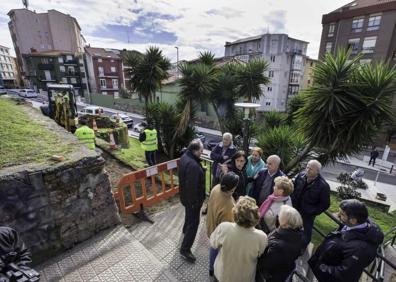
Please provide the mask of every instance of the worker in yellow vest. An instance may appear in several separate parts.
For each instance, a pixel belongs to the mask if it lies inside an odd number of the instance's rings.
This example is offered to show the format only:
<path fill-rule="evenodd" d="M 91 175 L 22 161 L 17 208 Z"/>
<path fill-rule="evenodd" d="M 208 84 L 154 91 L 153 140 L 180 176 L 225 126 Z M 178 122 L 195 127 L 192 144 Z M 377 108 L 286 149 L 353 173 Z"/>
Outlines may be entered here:
<path fill-rule="evenodd" d="M 153 126 L 153 125 L 149 123 L 145 129 L 140 133 L 139 138 L 140 143 L 141 141 L 141 146 L 145 153 L 146 160 L 149 166 L 152 166 L 156 164 L 156 151 L 158 150 L 158 146 L 157 131 Z"/>
<path fill-rule="evenodd" d="M 95 150 L 95 135 L 94 130 L 90 128 L 87 126 L 87 122 L 84 120 L 80 120 L 79 123 L 80 123 L 80 127 L 74 133 L 80 141 L 81 143 L 86 144 L 89 149 L 94 150 Z"/>

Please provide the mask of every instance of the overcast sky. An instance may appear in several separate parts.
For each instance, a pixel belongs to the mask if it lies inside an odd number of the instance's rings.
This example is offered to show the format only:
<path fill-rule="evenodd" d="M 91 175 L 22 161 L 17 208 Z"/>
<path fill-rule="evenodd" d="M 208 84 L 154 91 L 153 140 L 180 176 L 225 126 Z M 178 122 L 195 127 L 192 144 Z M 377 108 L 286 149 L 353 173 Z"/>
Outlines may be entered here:
<path fill-rule="evenodd" d="M 135 49 L 143 52 L 149 45 L 159 46 L 172 61 L 176 61 L 176 50 L 175 45 L 179 47 L 179 59 L 194 59 L 202 50 L 210 50 L 218 56 L 224 56 L 224 42 L 262 34 L 267 32 L 274 33 L 286 33 L 291 37 L 309 42 L 308 53 L 309 57 L 317 58 L 322 28 L 321 21 L 321 16 L 352 1 L 337 0 L 205 0 L 55 0 L 29 0 L 30 5 L 29 9 L 43 12 L 52 9 L 74 16 L 80 24 L 83 36 L 91 46 L 124 49 Z M 0 44 L 13 48 L 8 26 L 9 18 L 7 14 L 11 9 L 23 7 L 22 0 L 0 0 Z"/>

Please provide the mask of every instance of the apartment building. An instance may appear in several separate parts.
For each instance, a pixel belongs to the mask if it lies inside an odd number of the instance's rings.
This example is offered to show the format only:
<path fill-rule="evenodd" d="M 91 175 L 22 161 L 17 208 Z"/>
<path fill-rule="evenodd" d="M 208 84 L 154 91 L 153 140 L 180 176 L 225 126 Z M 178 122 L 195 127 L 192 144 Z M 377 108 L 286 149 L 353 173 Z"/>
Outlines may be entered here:
<path fill-rule="evenodd" d="M 47 90 L 47 83 L 58 83 L 71 84 L 79 95 L 84 96 L 88 94 L 88 89 L 84 63 L 83 55 L 76 55 L 75 53 L 71 53 L 55 51 L 46 51 L 42 52 L 36 52 L 25 56 L 24 59 L 30 72 L 25 73 L 25 77 L 32 83 L 37 90 Z"/>
<path fill-rule="evenodd" d="M 363 55 L 361 62 L 364 63 L 387 60 L 394 65 L 396 62 L 396 0 L 356 0 L 335 10 L 328 14 L 322 15 L 322 27 L 323 25 L 319 54 L 319 58 L 327 52 L 335 53 L 339 47 L 350 48 L 353 54 L 362 53 Z"/>
<path fill-rule="evenodd" d="M 261 58 L 265 60 L 269 63 L 269 69 L 267 75 L 271 79 L 271 83 L 262 87 L 263 95 L 258 102 L 262 105 L 257 111 L 286 111 L 287 104 L 287 100 L 298 93 L 302 86 L 302 80 L 306 57 L 308 42 L 290 37 L 286 34 L 266 34 L 242 39 L 231 42 L 226 42 L 225 47 L 225 57 L 233 57 L 246 62 L 257 58 Z"/>
<path fill-rule="evenodd" d="M 313 70 L 315 66 L 318 62 L 318 60 L 307 57 L 303 74 L 302 85 L 302 89 L 306 89 L 312 86 L 313 82 Z"/>
<path fill-rule="evenodd" d="M 28 61 L 34 61 L 43 54 L 45 57 L 52 52 L 59 57 L 71 56 L 78 58 L 84 53 L 84 39 L 81 34 L 81 29 L 76 19 L 73 17 L 55 10 L 50 10 L 45 13 L 39 13 L 26 9 L 13 9 L 8 14 L 10 20 L 8 24 L 17 57 L 17 60 L 21 76 L 24 82 L 25 86 L 38 89 L 42 87 L 32 83 L 41 79 L 32 79 L 32 74 L 40 70 L 34 69 L 29 69 L 29 66 L 37 65 L 33 63 L 28 64 Z M 83 95 L 82 89 L 79 94 Z M 30 58 L 32 54 L 36 54 Z"/>
<path fill-rule="evenodd" d="M 0 45 L 0 71 L 1 83 L 0 85 L 6 88 L 14 88 L 17 86 L 16 79 L 16 75 L 14 66 L 13 62 L 13 58 L 10 54 L 10 48 Z"/>
<path fill-rule="evenodd" d="M 86 54 L 87 71 L 89 79 L 89 84 L 91 92 L 96 94 L 111 95 L 115 98 L 119 98 L 120 91 L 124 85 L 124 79 L 123 66 L 120 54 L 120 51 L 111 49 L 88 47 L 85 48 Z"/>

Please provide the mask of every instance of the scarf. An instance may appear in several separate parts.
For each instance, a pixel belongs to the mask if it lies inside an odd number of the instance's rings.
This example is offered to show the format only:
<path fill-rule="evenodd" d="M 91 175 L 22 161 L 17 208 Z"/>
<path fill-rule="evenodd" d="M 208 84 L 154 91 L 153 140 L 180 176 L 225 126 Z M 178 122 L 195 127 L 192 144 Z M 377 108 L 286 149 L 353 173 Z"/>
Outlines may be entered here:
<path fill-rule="evenodd" d="M 276 196 L 272 194 L 268 196 L 268 197 L 262 204 L 259 209 L 260 218 L 264 217 L 264 216 L 268 210 L 271 206 L 273 202 L 287 201 L 289 197 L 290 196 Z"/>

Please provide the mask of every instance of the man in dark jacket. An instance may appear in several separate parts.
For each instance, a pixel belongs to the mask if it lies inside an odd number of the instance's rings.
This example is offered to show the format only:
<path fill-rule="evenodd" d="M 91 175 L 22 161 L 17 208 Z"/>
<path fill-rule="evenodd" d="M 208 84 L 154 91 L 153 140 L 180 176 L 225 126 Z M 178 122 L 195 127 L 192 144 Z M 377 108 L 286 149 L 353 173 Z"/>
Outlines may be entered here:
<path fill-rule="evenodd" d="M 181 255 L 189 262 L 195 262 L 196 258 L 191 252 L 191 248 L 194 242 L 198 228 L 200 219 L 200 210 L 205 199 L 205 175 L 204 170 L 200 163 L 200 157 L 203 151 L 203 143 L 198 139 L 194 139 L 189 145 L 187 150 L 180 159 L 179 174 L 179 180 L 180 198 L 181 202 L 185 208 L 185 220 L 183 228 L 184 238 L 180 250 Z"/>
<path fill-rule="evenodd" d="M 279 176 L 283 176 L 285 174 L 279 169 L 281 161 L 280 157 L 276 155 L 272 155 L 267 158 L 266 163 L 268 168 L 259 172 L 257 178 L 254 180 L 252 188 L 249 196 L 253 197 L 256 201 L 259 208 L 263 202 L 267 199 L 267 197 L 273 193 L 274 179 Z"/>
<path fill-rule="evenodd" d="M 372 151 L 371 151 L 370 155 L 369 166 L 372 162 L 372 166 L 374 167 L 376 159 L 379 155 L 379 153 L 377 149 L 375 148 L 377 147 L 373 147 Z"/>
<path fill-rule="evenodd" d="M 1 274 L 5 275 L 7 268 L 7 264 L 13 263 L 19 267 L 23 268 L 24 266 L 28 266 L 31 262 L 31 257 L 30 259 L 31 254 L 18 234 L 17 231 L 11 228 L 3 226 L 0 226 L 0 280 L 2 279 Z"/>
<path fill-rule="evenodd" d="M 373 261 L 376 256 L 378 246 L 382 243 L 384 236 L 379 227 L 368 219 L 368 212 L 366 206 L 361 202 L 355 199 L 344 200 L 340 204 L 339 217 L 344 226 L 341 226 L 338 230 L 331 233 L 326 237 L 315 253 L 308 262 L 316 278 L 321 282 L 339 282 L 343 281 L 354 282 L 358 282 L 364 268 Z"/>
<path fill-rule="evenodd" d="M 316 160 L 312 160 L 308 162 L 305 171 L 301 172 L 294 180 L 294 191 L 291 196 L 293 207 L 299 211 L 303 219 L 304 233 L 304 244 L 303 251 L 305 249 L 311 240 L 314 221 L 316 216 L 327 210 L 330 205 L 330 186 L 320 174 L 321 164 Z"/>

